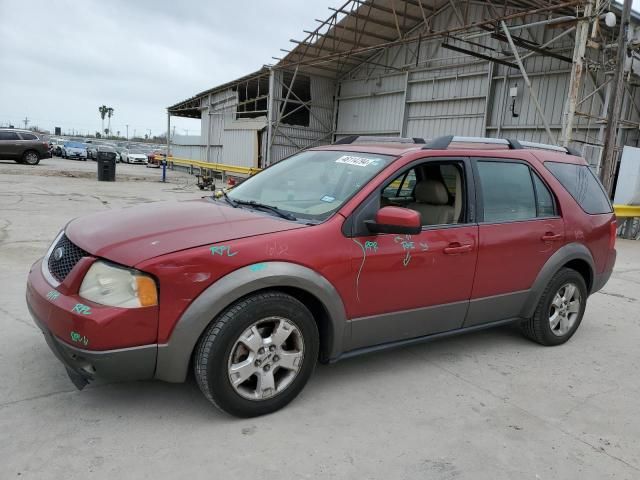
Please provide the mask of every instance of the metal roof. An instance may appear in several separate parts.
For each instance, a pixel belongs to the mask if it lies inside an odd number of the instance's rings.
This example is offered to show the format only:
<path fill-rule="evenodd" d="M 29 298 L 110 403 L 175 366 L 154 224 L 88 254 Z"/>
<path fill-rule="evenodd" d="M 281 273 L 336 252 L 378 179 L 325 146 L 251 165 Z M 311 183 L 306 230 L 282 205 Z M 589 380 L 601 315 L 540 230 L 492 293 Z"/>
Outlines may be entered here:
<path fill-rule="evenodd" d="M 185 100 L 179 102 L 174 105 L 167 107 L 168 110 L 171 115 L 176 116 L 194 118 L 201 118 L 201 99 L 209 95 L 235 86 L 246 81 L 265 75 L 269 73 L 269 68 L 263 66 L 261 69 L 229 82 L 217 86 L 201 92 Z"/>
<path fill-rule="evenodd" d="M 336 77 L 349 71 L 366 61 L 375 53 L 382 49 L 423 39 L 443 37 L 456 32 L 482 31 L 493 28 L 500 19 L 507 20 L 537 14 L 575 15 L 575 6 L 583 4 L 584 0 L 563 1 L 553 0 L 512 0 L 496 3 L 496 17 L 482 22 L 462 25 L 457 22 L 449 30 L 442 32 L 428 30 L 412 35 L 413 31 L 423 24 L 429 25 L 431 19 L 444 10 L 453 7 L 462 18 L 464 14 L 464 3 L 450 0 L 349 0 L 338 9 L 329 8 L 334 12 L 327 20 L 316 20 L 319 24 L 315 30 L 304 32 L 308 34 L 302 41 L 290 40 L 297 46 L 282 59 L 274 66 L 278 68 L 293 68 L 298 66 L 301 70 L 320 75 Z"/>

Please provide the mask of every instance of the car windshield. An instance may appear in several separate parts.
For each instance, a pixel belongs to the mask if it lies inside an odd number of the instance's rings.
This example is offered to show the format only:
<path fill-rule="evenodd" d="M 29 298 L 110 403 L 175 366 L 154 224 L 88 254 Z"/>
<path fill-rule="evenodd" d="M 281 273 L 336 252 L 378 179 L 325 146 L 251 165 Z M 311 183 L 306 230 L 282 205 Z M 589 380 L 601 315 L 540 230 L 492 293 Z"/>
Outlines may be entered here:
<path fill-rule="evenodd" d="M 85 148 L 85 146 L 83 144 L 74 142 L 68 142 L 64 144 L 65 147 L 72 148 Z"/>
<path fill-rule="evenodd" d="M 391 156 L 366 153 L 333 151 L 306 151 L 288 158 L 272 166 L 234 188 L 228 195 L 229 199 L 241 202 L 254 202 L 275 207 L 298 218 L 319 221 L 327 219 L 393 160 Z"/>

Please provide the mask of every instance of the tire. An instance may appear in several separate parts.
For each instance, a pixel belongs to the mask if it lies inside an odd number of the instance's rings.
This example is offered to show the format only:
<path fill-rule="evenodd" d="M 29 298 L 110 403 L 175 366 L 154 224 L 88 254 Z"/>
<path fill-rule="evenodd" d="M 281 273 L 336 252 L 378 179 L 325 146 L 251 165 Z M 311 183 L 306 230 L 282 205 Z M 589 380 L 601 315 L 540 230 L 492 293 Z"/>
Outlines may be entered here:
<path fill-rule="evenodd" d="M 37 166 L 40 161 L 40 157 L 36 151 L 32 150 L 28 150 L 26 151 L 25 151 L 22 158 L 22 162 L 28 165 L 35 166 L 36 164 Z"/>
<path fill-rule="evenodd" d="M 317 326 L 311 313 L 301 302 L 287 294 L 276 291 L 268 291 L 249 296 L 233 304 L 208 326 L 196 346 L 193 363 L 196 380 L 205 397 L 218 408 L 234 416 L 247 418 L 267 414 L 283 408 L 299 394 L 314 370 L 319 350 L 319 336 Z M 236 386 L 232 385 L 231 375 L 236 375 Z M 237 373 L 232 372 L 234 363 L 237 367 Z"/>
<path fill-rule="evenodd" d="M 532 318 L 521 323 L 521 331 L 528 338 L 544 346 L 553 346 L 563 344 L 571 338 L 578 328 L 582 320 L 586 306 L 588 294 L 586 284 L 582 275 L 573 269 L 563 268 L 553 276 L 542 295 Z M 574 291 L 567 290 L 567 286 L 574 286 Z M 574 304 L 577 298 L 578 304 Z"/>

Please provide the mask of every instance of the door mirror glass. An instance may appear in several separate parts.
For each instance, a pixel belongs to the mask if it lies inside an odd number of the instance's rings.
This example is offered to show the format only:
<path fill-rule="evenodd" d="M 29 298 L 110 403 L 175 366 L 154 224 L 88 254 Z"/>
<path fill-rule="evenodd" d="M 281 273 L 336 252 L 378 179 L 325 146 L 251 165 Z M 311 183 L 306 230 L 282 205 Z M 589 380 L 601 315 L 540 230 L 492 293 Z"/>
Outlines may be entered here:
<path fill-rule="evenodd" d="M 398 234 L 418 234 L 422 230 L 420 214 L 414 210 L 398 207 L 389 206 L 381 208 L 377 213 L 375 221 L 369 220 L 365 222 L 369 232 L 377 234 L 381 233 Z"/>

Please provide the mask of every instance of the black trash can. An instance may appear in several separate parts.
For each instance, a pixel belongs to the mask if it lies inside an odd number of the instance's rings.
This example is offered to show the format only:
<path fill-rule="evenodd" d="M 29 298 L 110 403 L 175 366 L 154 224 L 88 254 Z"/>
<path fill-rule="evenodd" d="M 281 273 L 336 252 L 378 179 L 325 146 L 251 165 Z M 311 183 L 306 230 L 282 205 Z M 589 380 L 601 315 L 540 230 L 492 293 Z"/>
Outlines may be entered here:
<path fill-rule="evenodd" d="M 115 150 L 109 147 L 100 146 L 97 149 L 98 181 L 115 181 L 116 167 L 116 154 Z"/>

